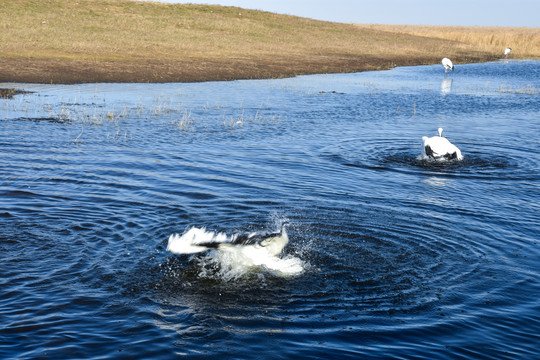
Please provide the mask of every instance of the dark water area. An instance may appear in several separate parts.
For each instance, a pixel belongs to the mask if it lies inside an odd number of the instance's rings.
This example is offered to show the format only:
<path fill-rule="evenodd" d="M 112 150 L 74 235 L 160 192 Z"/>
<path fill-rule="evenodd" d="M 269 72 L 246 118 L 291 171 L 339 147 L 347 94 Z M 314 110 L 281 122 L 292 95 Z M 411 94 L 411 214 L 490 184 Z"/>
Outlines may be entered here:
<path fill-rule="evenodd" d="M 495 63 L 460 65 L 445 78 L 442 66 L 402 67 L 388 71 L 351 74 L 305 76 L 288 79 L 182 84 L 104 84 L 64 85 L 0 84 L 28 92 L 0 102 L 0 359 L 138 358 L 300 359 L 319 358 L 354 359 L 536 359 L 540 340 L 540 141 L 540 61 L 503 61 Z M 222 262 L 215 252 L 181 256 L 167 251 L 168 236 L 195 227 L 233 233 L 275 231 L 283 221 L 289 221 L 289 242 L 281 257 L 301 262 L 301 271 L 292 275 L 277 274 L 262 266 L 240 269 L 238 264 Z M 435 136 L 439 126 L 464 155 L 464 161 L 443 163 L 421 160 L 422 136 Z"/>

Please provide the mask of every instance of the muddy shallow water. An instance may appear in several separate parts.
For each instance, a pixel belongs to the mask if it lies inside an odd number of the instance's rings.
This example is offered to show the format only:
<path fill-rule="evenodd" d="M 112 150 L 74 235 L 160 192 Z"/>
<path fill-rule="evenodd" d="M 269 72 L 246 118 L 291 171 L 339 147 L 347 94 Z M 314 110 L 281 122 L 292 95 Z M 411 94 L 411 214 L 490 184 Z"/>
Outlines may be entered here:
<path fill-rule="evenodd" d="M 441 66 L 402 67 L 387 71 L 352 74 L 303 76 L 289 79 L 175 84 L 0 85 L 30 92 L 0 100 L 0 285 L 0 357 L 4 359 L 63 358 L 168 358 L 185 355 L 191 358 L 271 359 L 290 358 L 454 358 L 527 359 L 536 356 L 540 330 L 539 279 L 540 190 L 539 121 L 540 61 L 504 61 L 460 66 L 445 78 Z M 290 241 L 281 257 L 301 262 L 303 270 L 291 276 L 279 274 L 261 266 L 242 271 L 213 253 L 179 256 L 166 251 L 168 236 L 196 227 L 229 233 L 273 231 L 288 220 Z M 445 136 L 462 150 L 464 161 L 443 164 L 420 161 L 422 136 L 435 136 L 438 127 L 445 128 Z"/>

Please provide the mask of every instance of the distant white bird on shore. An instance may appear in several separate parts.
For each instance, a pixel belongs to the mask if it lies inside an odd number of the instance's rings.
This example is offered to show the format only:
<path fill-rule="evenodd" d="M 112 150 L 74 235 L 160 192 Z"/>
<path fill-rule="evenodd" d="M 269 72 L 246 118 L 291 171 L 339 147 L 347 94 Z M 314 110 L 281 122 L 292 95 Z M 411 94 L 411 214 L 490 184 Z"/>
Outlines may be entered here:
<path fill-rule="evenodd" d="M 451 60 L 445 57 L 446 58 L 443 58 L 441 62 L 443 67 L 444 67 L 445 71 L 445 75 L 446 75 L 448 70 L 454 71 L 454 66 Z"/>
<path fill-rule="evenodd" d="M 505 58 L 507 58 L 510 53 L 512 50 L 510 47 L 507 47 L 504 51 Z"/>
<path fill-rule="evenodd" d="M 438 136 L 434 136 L 429 138 L 425 136 L 422 137 L 424 148 L 425 156 L 428 158 L 438 160 L 462 160 L 463 158 L 460 150 L 448 140 L 442 136 L 443 129 L 439 127 L 438 132 Z"/>

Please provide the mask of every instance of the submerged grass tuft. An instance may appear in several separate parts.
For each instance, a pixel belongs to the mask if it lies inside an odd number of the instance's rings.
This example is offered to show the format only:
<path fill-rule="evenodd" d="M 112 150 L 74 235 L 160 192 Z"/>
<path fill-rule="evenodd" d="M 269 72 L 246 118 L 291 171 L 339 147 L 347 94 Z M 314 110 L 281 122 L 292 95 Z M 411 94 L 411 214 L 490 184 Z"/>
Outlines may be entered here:
<path fill-rule="evenodd" d="M 516 89 L 509 86 L 505 86 L 501 85 L 499 88 L 499 92 L 504 93 L 511 93 L 518 94 L 533 95 L 538 94 L 538 93 L 533 85 L 529 84 Z"/>

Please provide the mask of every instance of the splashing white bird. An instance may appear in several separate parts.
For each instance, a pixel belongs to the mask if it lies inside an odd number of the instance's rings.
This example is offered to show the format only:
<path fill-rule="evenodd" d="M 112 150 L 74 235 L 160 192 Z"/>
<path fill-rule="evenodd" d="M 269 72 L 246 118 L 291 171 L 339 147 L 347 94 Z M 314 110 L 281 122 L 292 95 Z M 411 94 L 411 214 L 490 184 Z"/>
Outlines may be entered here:
<path fill-rule="evenodd" d="M 264 250 L 273 256 L 279 255 L 288 242 L 288 236 L 285 228 L 289 223 L 283 223 L 280 232 L 265 234 L 254 233 L 246 234 L 235 234 L 230 237 L 223 233 L 208 232 L 204 229 L 194 227 L 181 236 L 177 234 L 173 234 L 169 237 L 167 250 L 177 254 L 191 254 L 206 251 L 212 249 L 219 249 L 235 247 L 251 247 Z"/>
<path fill-rule="evenodd" d="M 463 158 L 460 150 L 448 140 L 442 136 L 443 130 L 442 128 L 438 128 L 438 136 L 429 137 L 422 137 L 424 148 L 425 156 L 428 158 L 438 160 L 462 160 Z"/>
<path fill-rule="evenodd" d="M 228 268 L 233 269 L 237 272 L 241 273 L 255 266 L 262 266 L 276 273 L 283 275 L 292 275 L 300 273 L 303 269 L 302 262 L 296 258 L 283 258 L 279 257 L 289 240 L 286 230 L 287 223 L 283 223 L 280 232 L 263 234 L 257 233 L 227 235 L 223 233 L 217 233 L 194 227 L 182 235 L 172 234 L 168 240 L 167 250 L 177 254 L 193 254 L 212 250 L 216 251 L 216 259 Z"/>
<path fill-rule="evenodd" d="M 441 63 L 444 68 L 445 72 L 445 76 L 446 75 L 448 70 L 454 71 L 454 66 L 451 60 L 445 57 L 445 58 L 442 59 Z"/>

